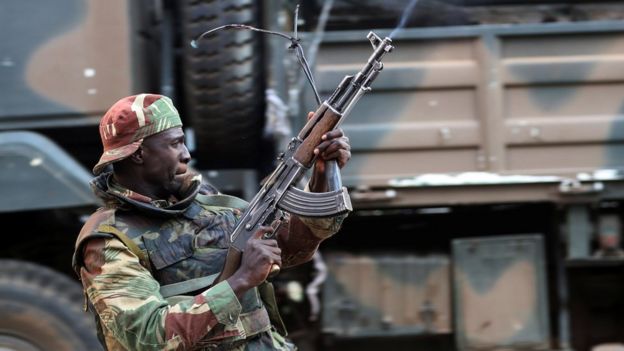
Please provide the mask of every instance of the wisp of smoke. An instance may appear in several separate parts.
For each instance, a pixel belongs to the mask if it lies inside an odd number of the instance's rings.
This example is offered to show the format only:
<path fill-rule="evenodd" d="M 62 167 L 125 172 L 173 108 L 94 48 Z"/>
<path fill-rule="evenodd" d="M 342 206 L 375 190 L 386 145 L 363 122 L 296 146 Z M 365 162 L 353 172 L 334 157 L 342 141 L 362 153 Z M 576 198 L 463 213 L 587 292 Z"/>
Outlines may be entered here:
<path fill-rule="evenodd" d="M 407 7 L 404 11 L 398 24 L 396 28 L 390 33 L 389 37 L 391 38 L 401 29 L 405 26 L 410 14 L 412 13 L 413 9 L 418 1 L 419 0 L 411 0 L 411 1 Z"/>

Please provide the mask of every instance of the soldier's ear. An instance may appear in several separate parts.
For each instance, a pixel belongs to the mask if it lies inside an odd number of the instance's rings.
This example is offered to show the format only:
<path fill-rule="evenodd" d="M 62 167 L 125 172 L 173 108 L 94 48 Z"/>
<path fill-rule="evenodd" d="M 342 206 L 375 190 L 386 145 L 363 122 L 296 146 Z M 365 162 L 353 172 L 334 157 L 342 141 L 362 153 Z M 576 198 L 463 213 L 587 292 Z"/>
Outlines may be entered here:
<path fill-rule="evenodd" d="M 138 146 L 140 147 L 130 156 L 130 160 L 134 163 L 137 164 L 141 164 L 144 162 L 143 155 L 143 150 L 142 146 Z"/>

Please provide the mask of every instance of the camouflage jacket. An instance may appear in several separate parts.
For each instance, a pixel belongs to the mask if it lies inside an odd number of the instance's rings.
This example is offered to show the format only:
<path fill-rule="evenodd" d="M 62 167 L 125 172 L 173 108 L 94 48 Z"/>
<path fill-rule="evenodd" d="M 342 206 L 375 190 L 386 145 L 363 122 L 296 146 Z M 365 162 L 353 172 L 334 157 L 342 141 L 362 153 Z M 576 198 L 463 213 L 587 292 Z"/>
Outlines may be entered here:
<path fill-rule="evenodd" d="M 194 295 L 176 302 L 170 302 L 160 294 L 160 286 L 218 273 L 223 264 L 228 245 L 224 235 L 232 230 L 241 213 L 240 209 L 207 205 L 198 200 L 199 183 L 191 189 L 188 196 L 174 203 L 161 200 L 155 201 L 114 184 L 110 174 L 103 174 L 91 183 L 95 192 L 107 205 L 95 212 L 84 226 L 78 238 L 74 258 L 74 266 L 80 277 L 88 300 L 96 315 L 100 337 L 108 350 L 291 350 L 296 348 L 277 331 L 274 319 L 270 321 L 263 301 L 257 289 L 252 289 L 239 301 L 226 280 Z M 110 228 L 123 233 L 137 246 L 144 255 L 137 256 L 129 247 L 110 234 Z M 331 225 L 331 230 L 336 231 L 339 224 Z"/>

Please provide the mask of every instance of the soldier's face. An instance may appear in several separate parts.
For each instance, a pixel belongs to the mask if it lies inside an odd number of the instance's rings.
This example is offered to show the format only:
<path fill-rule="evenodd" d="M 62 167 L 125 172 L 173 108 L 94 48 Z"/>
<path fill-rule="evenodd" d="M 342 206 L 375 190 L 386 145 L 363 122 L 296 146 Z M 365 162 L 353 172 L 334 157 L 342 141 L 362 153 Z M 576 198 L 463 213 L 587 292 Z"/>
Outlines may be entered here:
<path fill-rule="evenodd" d="M 172 194 L 176 194 L 180 187 L 180 180 L 187 171 L 189 162 L 191 158 L 188 150 L 184 142 L 184 133 L 180 127 L 175 127 L 149 137 L 142 142 L 143 156 L 144 179 L 160 198 L 165 199 Z"/>

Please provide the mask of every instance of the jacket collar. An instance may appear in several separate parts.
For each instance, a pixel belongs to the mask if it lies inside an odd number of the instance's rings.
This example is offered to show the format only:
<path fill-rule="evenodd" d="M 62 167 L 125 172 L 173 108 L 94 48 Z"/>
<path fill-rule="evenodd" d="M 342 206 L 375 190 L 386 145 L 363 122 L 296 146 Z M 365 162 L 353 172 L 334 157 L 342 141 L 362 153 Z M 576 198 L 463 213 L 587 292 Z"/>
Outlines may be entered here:
<path fill-rule="evenodd" d="M 111 207 L 125 209 L 130 209 L 134 208 L 151 215 L 160 216 L 174 216 L 182 214 L 189 210 L 194 200 L 200 189 L 202 179 L 200 174 L 193 175 L 189 175 L 189 186 L 187 186 L 185 191 L 178 196 L 179 200 L 171 199 L 167 200 L 157 199 L 152 199 L 146 196 L 125 188 L 114 181 L 112 172 L 108 172 L 100 175 L 93 179 L 90 184 L 95 195 L 102 199 L 107 207 Z"/>

